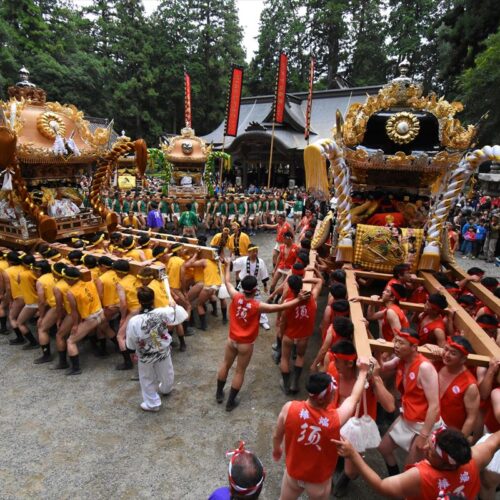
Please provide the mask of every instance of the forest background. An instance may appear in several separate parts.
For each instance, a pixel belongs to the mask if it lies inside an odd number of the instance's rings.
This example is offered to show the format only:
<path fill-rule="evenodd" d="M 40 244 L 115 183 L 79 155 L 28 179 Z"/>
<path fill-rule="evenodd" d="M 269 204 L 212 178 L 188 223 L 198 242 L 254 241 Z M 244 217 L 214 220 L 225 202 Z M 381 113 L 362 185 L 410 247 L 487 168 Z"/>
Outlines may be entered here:
<path fill-rule="evenodd" d="M 24 65 L 30 70 L 32 81 L 47 91 L 49 100 L 74 104 L 88 115 L 115 119 L 115 130 L 125 130 L 130 137 L 144 137 L 152 147 L 163 133 L 178 133 L 183 124 L 184 91 L 183 82 L 184 67 L 192 78 L 193 125 L 198 136 L 210 132 L 224 119 L 231 64 L 245 66 L 244 96 L 274 93 L 278 54 L 282 49 L 289 54 L 288 92 L 307 90 L 310 55 L 316 58 L 315 90 L 336 88 L 339 76 L 351 86 L 383 84 L 397 73 L 397 64 L 405 57 L 411 62 L 410 74 L 424 84 L 424 89 L 465 103 L 462 121 L 475 123 L 488 111 L 489 117 L 482 125 L 480 143 L 500 143 L 500 0 L 266 0 L 260 18 L 258 48 L 251 61 L 245 62 L 243 35 L 234 0 L 162 0 L 153 14 L 146 16 L 141 0 L 96 0 L 84 7 L 67 0 L 1 0 L 0 5 L 0 98 L 6 98 L 7 87 L 17 81 L 19 68 Z"/>

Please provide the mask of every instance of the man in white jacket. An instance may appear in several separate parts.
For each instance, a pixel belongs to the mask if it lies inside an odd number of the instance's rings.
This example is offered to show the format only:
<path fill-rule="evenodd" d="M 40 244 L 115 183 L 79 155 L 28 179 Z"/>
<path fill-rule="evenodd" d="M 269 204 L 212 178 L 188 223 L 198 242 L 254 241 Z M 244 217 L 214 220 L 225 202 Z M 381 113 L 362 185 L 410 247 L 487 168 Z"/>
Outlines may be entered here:
<path fill-rule="evenodd" d="M 239 282 L 246 276 L 254 276 L 257 280 L 257 282 L 261 281 L 264 288 L 264 293 L 268 293 L 268 288 L 269 274 L 264 260 L 258 257 L 258 247 L 250 242 L 248 250 L 248 256 L 238 257 L 233 263 L 233 269 L 236 275 L 237 289 L 240 290 Z M 270 330 L 269 320 L 266 314 L 262 313 L 260 317 L 260 325 L 266 330 Z M 258 290 L 255 296 L 255 300 L 262 300 L 262 296 L 260 294 L 260 290 Z"/>
<path fill-rule="evenodd" d="M 174 378 L 174 371 L 171 356 L 171 346 L 172 339 L 167 328 L 181 323 L 187 319 L 187 313 L 183 308 L 177 305 L 173 307 L 168 306 L 154 309 L 154 291 L 147 287 L 140 287 L 137 293 L 141 308 L 141 312 L 129 320 L 126 332 L 126 344 L 128 349 L 137 352 L 139 377 L 143 399 L 140 406 L 145 411 L 155 412 L 159 411 L 161 404 L 160 393 L 164 395 L 169 394 L 173 388 Z"/>

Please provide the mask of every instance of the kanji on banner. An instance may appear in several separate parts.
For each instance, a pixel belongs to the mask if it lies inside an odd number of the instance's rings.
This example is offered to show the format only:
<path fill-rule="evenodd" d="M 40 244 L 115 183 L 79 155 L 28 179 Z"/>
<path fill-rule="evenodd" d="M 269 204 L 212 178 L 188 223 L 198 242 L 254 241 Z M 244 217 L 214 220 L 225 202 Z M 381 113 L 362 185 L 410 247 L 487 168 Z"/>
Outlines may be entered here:
<path fill-rule="evenodd" d="M 308 140 L 310 135 L 310 124 L 312 104 L 313 92 L 314 79 L 315 61 L 312 57 L 310 62 L 309 79 L 309 87 L 307 103 L 306 112 L 306 125 L 304 130 L 304 134 L 305 140 Z"/>
<path fill-rule="evenodd" d="M 184 73 L 185 83 L 185 126 L 191 128 L 192 119 L 191 108 L 191 83 L 189 74 L 186 72 Z"/>
<path fill-rule="evenodd" d="M 284 115 L 286 95 L 287 71 L 287 65 L 288 57 L 284 52 L 280 54 L 277 78 L 276 92 L 274 106 L 274 122 L 279 124 L 283 123 L 284 119 Z"/>
<path fill-rule="evenodd" d="M 228 101 L 226 113 L 225 130 L 224 134 L 227 136 L 231 136 L 235 137 L 237 136 L 239 120 L 241 95 L 242 94 L 243 74 L 243 68 L 239 66 L 233 66 L 228 97 Z"/>

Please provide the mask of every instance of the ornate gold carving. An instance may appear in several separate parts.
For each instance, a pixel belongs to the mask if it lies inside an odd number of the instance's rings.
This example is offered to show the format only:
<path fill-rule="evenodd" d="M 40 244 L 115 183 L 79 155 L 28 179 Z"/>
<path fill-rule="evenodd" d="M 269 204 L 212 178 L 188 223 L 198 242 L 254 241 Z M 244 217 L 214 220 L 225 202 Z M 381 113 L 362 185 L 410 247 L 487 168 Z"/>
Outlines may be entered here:
<path fill-rule="evenodd" d="M 344 148 L 344 152 L 347 163 L 351 166 L 372 169 L 399 169 L 421 171 L 421 172 L 434 171 L 449 168 L 450 165 L 458 163 L 462 157 L 462 153 L 458 152 L 452 153 L 445 151 L 438 152 L 434 157 L 430 157 L 424 154 L 419 156 L 407 155 L 403 152 L 398 152 L 393 155 L 385 155 L 381 152 L 376 152 L 370 155 L 365 149 L 358 149 Z"/>
<path fill-rule="evenodd" d="M 397 152 L 393 155 L 388 155 L 386 158 L 386 163 L 388 167 L 396 168 L 398 169 L 411 167 L 416 158 L 412 155 L 407 155 L 403 152 Z"/>
<path fill-rule="evenodd" d="M 15 133 L 19 136 L 23 128 L 23 122 L 21 119 L 21 114 L 25 107 L 27 103 L 24 99 L 18 100 L 12 99 L 7 102 L 0 101 L 0 104 L 4 111 L 6 117 L 11 125 L 13 124 L 13 129 Z M 15 112 L 15 117 L 11 118 L 12 112 Z"/>
<path fill-rule="evenodd" d="M 42 89 L 38 87 L 22 86 L 10 86 L 8 89 L 8 97 L 19 100 L 27 100 L 35 104 L 44 104 L 46 100 L 46 92 Z"/>
<path fill-rule="evenodd" d="M 65 136 L 66 128 L 65 124 L 62 118 L 53 112 L 44 112 L 38 116 L 37 121 L 37 128 L 40 134 L 47 138 L 52 140 L 55 139 L 56 135 Z"/>
<path fill-rule="evenodd" d="M 74 122 L 77 129 L 81 137 L 86 143 L 99 149 L 103 149 L 102 147 L 106 145 L 109 139 L 110 130 L 106 128 L 97 128 L 93 134 L 89 128 L 89 122 L 84 119 L 84 113 L 80 111 L 73 105 L 63 105 L 57 102 L 47 102 L 45 108 L 48 110 L 65 116 L 69 119 Z"/>
<path fill-rule="evenodd" d="M 420 124 L 418 118 L 413 114 L 409 112 L 399 112 L 389 118 L 386 124 L 386 131 L 390 139 L 397 144 L 406 144 L 414 140 L 418 134 L 420 129 Z"/>
<path fill-rule="evenodd" d="M 439 98 L 433 93 L 423 97 L 421 87 L 415 84 L 402 85 L 394 81 L 381 88 L 376 96 L 369 96 L 364 104 L 356 103 L 351 105 L 346 114 L 345 122 L 343 126 L 343 143 L 351 148 L 363 142 L 366 127 L 369 119 L 374 113 L 394 107 L 405 107 L 431 113 L 438 119 L 440 127 L 440 140 L 442 146 L 460 150 L 468 149 L 477 131 L 475 127 L 470 125 L 466 128 L 462 127 L 459 120 L 453 117 L 464 108 L 458 101 L 450 103 L 443 98 Z"/>
<path fill-rule="evenodd" d="M 171 138 L 168 144 L 162 144 L 161 148 L 169 162 L 176 163 L 205 163 L 208 156 L 211 151 L 211 146 L 207 146 L 205 142 L 200 138 L 194 135 L 194 130 L 190 128 L 185 128 L 181 130 L 181 135 Z"/>
<path fill-rule="evenodd" d="M 110 134 L 110 130 L 106 128 L 97 128 L 93 134 L 90 130 L 89 123 L 84 118 L 84 114 L 72 105 L 62 105 L 57 102 L 49 102 L 42 106 L 36 106 L 41 111 L 36 122 L 37 129 L 40 134 L 49 139 L 55 139 L 55 134 L 50 125 L 50 121 L 56 122 L 61 136 L 64 137 L 66 124 L 63 117 L 71 121 L 86 146 L 80 149 L 82 162 L 85 157 L 94 158 L 106 150 Z M 11 99 L 8 103 L 0 101 L 0 105 L 9 124 L 13 124 L 13 129 L 19 139 L 23 137 L 22 131 L 26 124 L 22 114 L 27 105 L 31 105 L 31 101 Z M 72 155 L 64 158 L 56 156 L 51 148 L 37 146 L 32 142 L 24 142 L 20 140 L 18 144 L 17 154 L 25 161 L 31 158 L 44 159 L 57 159 L 65 162 L 71 159 Z M 12 113 L 15 113 L 15 117 L 11 118 Z"/>

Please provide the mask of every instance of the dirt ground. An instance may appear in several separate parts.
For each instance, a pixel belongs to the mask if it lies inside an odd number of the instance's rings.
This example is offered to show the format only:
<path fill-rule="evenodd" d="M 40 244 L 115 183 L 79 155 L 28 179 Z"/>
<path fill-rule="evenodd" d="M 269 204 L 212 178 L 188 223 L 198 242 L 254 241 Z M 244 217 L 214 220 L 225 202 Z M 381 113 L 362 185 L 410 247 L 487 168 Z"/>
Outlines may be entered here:
<path fill-rule="evenodd" d="M 274 332 L 261 331 L 241 394 L 241 405 L 231 413 L 226 413 L 223 405 L 217 405 L 214 398 L 217 366 L 221 358 L 227 331 L 219 318 L 210 317 L 208 332 L 196 331 L 195 335 L 187 339 L 188 349 L 184 354 L 174 348 L 175 388 L 171 395 L 164 398 L 161 411 L 156 414 L 145 413 L 138 407 L 141 400 L 138 381 L 130 381 L 131 372 L 119 372 L 113 368 L 120 360 L 118 353 L 103 361 L 94 357 L 87 342 L 81 348 L 83 375 L 69 378 L 49 365 L 33 365 L 33 359 L 39 355 L 38 351 L 22 351 L 20 347 L 7 345 L 7 337 L 0 337 L 0 402 L 0 495 L 1 499 L 20 498 L 127 498 L 206 499 L 213 490 L 227 482 L 227 463 L 225 452 L 235 447 L 240 439 L 259 455 L 267 472 L 262 499 L 278 499 L 284 463 L 274 464 L 271 455 L 272 432 L 280 408 L 287 400 L 279 388 L 279 370 L 270 358 Z M 360 479 L 350 486 L 348 499 L 379 499 Z M 272 235 L 260 235 L 252 239 L 260 245 L 261 256 L 269 263 L 272 246 Z M 377 453 L 370 453 L 367 460 L 380 472 L 384 472 L 383 463 Z M 318 344 L 317 334 L 309 349 L 307 360 L 309 364 Z M 302 388 L 300 398 L 306 397 Z"/>

